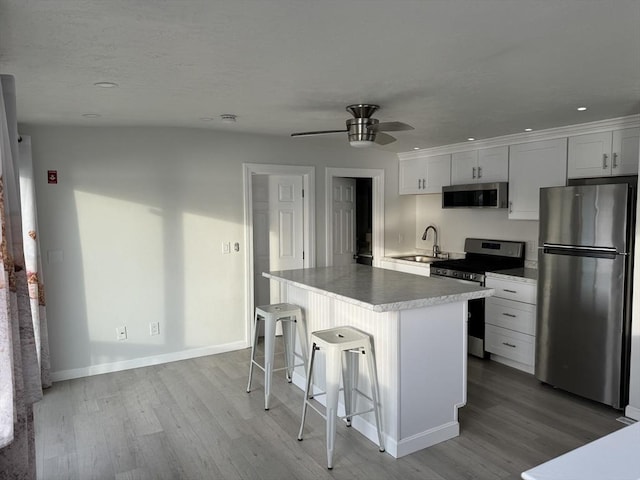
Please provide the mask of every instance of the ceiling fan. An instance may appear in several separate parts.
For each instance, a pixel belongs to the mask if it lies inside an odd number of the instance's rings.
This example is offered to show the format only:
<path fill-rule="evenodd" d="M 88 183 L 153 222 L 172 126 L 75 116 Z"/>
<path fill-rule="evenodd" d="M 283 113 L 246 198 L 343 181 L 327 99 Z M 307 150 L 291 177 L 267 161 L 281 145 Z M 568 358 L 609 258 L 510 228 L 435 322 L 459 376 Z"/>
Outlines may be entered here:
<path fill-rule="evenodd" d="M 346 120 L 346 130 L 333 130 L 300 132 L 291 134 L 292 137 L 303 136 L 308 136 L 347 132 L 351 147 L 368 147 L 374 144 L 385 145 L 397 141 L 394 137 L 385 133 L 387 131 L 399 131 L 412 130 L 415 128 L 402 122 L 382 122 L 370 117 L 381 107 L 371 104 L 354 104 L 346 107 L 346 110 L 350 112 L 354 118 Z"/>

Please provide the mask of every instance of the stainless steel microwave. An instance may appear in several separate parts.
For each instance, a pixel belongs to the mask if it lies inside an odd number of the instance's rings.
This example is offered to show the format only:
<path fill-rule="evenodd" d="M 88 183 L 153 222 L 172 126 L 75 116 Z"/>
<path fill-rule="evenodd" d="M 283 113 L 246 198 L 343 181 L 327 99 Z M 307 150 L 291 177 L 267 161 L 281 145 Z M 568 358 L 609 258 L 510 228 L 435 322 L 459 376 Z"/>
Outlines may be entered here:
<path fill-rule="evenodd" d="M 442 208 L 508 208 L 508 182 L 496 182 L 494 183 L 484 183 L 444 186 L 442 189 Z"/>

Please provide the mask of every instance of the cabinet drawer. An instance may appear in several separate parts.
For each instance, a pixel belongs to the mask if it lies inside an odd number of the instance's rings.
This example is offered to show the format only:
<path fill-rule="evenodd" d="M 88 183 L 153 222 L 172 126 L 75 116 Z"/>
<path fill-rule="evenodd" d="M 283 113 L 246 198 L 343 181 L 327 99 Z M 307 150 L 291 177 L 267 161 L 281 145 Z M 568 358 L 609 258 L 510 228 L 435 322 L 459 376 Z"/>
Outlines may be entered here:
<path fill-rule="evenodd" d="M 485 326 L 485 348 L 487 351 L 530 366 L 534 366 L 535 346 L 535 337 L 487 324 Z"/>
<path fill-rule="evenodd" d="M 501 298 L 532 304 L 536 304 L 536 285 L 520 282 L 513 282 L 496 278 L 488 277 L 486 280 L 486 287 L 495 289 L 495 296 Z"/>
<path fill-rule="evenodd" d="M 505 328 L 530 335 L 535 335 L 536 310 L 536 306 L 528 303 L 517 302 L 494 297 L 488 297 L 485 302 L 485 322 L 492 325 Z"/>

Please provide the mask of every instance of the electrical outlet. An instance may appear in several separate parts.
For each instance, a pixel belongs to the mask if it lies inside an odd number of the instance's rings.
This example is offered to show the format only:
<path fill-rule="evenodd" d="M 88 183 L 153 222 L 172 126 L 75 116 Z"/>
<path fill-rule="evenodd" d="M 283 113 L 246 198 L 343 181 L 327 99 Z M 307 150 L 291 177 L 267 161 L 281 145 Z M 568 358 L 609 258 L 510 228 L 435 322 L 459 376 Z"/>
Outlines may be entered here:
<path fill-rule="evenodd" d="M 150 322 L 149 325 L 150 332 L 150 336 L 160 335 L 159 325 L 159 322 Z"/>
<path fill-rule="evenodd" d="M 119 326 L 121 327 L 116 327 L 116 339 L 122 341 L 127 339 L 127 331 L 126 326 Z"/>
<path fill-rule="evenodd" d="M 231 247 L 230 242 L 223 242 L 222 245 L 222 253 L 225 254 L 229 254 L 231 249 Z"/>

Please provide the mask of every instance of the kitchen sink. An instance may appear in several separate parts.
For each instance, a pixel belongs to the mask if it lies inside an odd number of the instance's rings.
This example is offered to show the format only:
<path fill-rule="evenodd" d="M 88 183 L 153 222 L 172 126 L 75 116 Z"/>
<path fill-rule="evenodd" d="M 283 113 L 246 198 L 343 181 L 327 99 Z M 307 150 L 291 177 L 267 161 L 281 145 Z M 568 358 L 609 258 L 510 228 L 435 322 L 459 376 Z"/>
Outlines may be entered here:
<path fill-rule="evenodd" d="M 405 260 L 420 263 L 432 263 L 438 261 L 444 260 L 447 258 L 436 257 L 425 255 L 415 254 L 417 255 L 407 255 L 397 256 L 391 257 L 400 260 Z"/>

